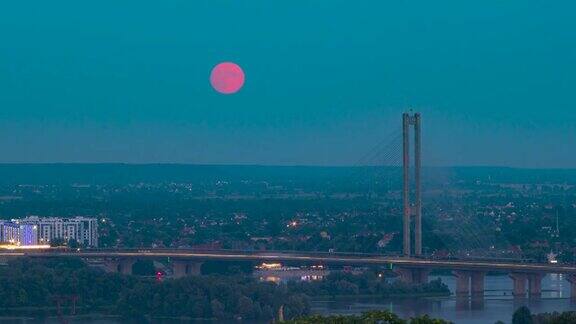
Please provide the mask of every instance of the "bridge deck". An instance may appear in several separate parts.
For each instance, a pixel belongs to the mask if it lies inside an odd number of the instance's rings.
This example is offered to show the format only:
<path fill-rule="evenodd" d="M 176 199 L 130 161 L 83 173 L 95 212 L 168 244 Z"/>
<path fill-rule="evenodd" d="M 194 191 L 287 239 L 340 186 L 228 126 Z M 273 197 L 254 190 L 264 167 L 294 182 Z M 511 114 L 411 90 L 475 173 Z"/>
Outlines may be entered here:
<path fill-rule="evenodd" d="M 288 252 L 220 251 L 174 250 L 164 249 L 151 249 L 149 250 L 89 250 L 73 251 L 69 250 L 59 251 L 50 250 L 34 251 L 16 251 L 0 252 L 0 258 L 25 257 L 62 257 L 69 256 L 85 258 L 136 258 L 140 259 L 149 258 L 171 258 L 203 261 L 212 260 L 248 261 L 267 262 L 274 261 L 331 264 L 354 265 L 360 266 L 371 265 L 391 265 L 403 267 L 438 269 L 483 271 L 518 272 L 559 273 L 576 274 L 576 266 L 572 265 L 527 263 L 517 262 L 508 262 L 484 260 L 443 260 L 419 258 L 411 258 L 377 255 L 355 254 L 330 254 L 324 253 Z"/>

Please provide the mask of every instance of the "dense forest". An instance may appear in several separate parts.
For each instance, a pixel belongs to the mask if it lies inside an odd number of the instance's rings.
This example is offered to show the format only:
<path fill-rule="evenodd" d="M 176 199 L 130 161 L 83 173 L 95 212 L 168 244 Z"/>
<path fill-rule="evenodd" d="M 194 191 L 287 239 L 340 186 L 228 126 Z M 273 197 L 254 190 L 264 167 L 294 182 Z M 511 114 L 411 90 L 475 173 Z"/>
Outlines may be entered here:
<path fill-rule="evenodd" d="M 576 311 L 570 311 L 559 313 L 559 312 L 532 314 L 529 308 L 525 306 L 522 306 L 515 311 L 512 317 L 512 324 L 567 324 L 576 323 Z M 495 324 L 503 324 L 503 322 L 498 322 Z"/>
<path fill-rule="evenodd" d="M 307 314 L 309 310 L 308 297 L 300 293 L 288 291 L 287 286 L 261 282 L 245 276 L 203 276 L 161 281 L 153 279 L 105 273 L 97 269 L 92 269 L 78 259 L 21 259 L 10 262 L 6 267 L 0 268 L 0 312 L 7 313 L 14 309 L 25 308 L 28 314 L 43 315 L 53 314 L 54 310 L 49 307 L 55 305 L 55 298 L 63 296 L 78 296 L 77 306 L 81 313 L 100 312 L 131 318 L 136 318 L 145 316 L 160 317 L 271 319 L 277 315 L 279 309 L 282 305 L 287 319 Z"/>
<path fill-rule="evenodd" d="M 87 266 L 81 259 L 69 258 L 53 259 L 17 259 L 0 268 L 0 311 L 7 312 L 25 310 L 28 315 L 54 315 L 55 298 L 76 296 L 79 313 L 103 313 L 131 318 L 146 317 L 160 317 L 262 319 L 269 320 L 277 317 L 281 307 L 286 320 L 310 313 L 310 298 L 318 296 L 335 296 L 368 294 L 385 296 L 395 295 L 433 294 L 438 295 L 450 294 L 448 288 L 438 280 L 423 285 L 411 286 L 397 282 L 389 283 L 374 272 L 368 271 L 362 274 L 334 272 L 321 281 L 294 281 L 279 284 L 259 281 L 245 274 L 214 274 L 176 279 L 163 279 L 112 274 Z M 142 270 L 140 265 L 134 270 Z"/>

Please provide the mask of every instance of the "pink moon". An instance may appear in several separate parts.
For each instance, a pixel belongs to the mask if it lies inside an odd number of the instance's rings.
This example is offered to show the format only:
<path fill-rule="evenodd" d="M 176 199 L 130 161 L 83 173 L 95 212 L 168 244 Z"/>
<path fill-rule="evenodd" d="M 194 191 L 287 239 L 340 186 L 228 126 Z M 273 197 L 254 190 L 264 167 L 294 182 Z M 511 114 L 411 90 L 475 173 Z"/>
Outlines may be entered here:
<path fill-rule="evenodd" d="M 218 64 L 212 69 L 210 77 L 210 82 L 213 88 L 220 93 L 225 94 L 232 94 L 238 92 L 242 87 L 244 83 L 245 77 L 244 73 L 240 66 L 234 63 L 230 62 L 223 62 Z"/>

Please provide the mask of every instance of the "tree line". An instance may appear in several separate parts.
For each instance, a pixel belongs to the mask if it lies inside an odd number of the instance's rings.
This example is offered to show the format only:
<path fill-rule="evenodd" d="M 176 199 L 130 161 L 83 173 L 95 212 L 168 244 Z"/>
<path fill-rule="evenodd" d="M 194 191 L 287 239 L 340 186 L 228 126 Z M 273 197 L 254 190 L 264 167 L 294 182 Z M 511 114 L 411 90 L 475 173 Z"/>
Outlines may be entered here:
<path fill-rule="evenodd" d="M 379 295 L 383 297 L 394 295 L 450 295 L 450 290 L 439 278 L 424 284 L 416 285 L 407 284 L 398 280 L 392 282 L 386 281 L 382 273 L 378 273 L 373 271 L 366 271 L 360 274 L 355 274 L 347 272 L 332 272 L 326 276 L 323 280 L 313 281 L 291 281 L 287 283 L 289 290 L 295 292 L 303 293 L 309 296 L 326 296 L 353 295 Z"/>
<path fill-rule="evenodd" d="M 109 273 L 89 267 L 81 259 L 73 258 L 41 259 L 23 258 L 9 261 L 8 265 L 0 268 L 0 310 L 9 310 L 27 308 L 46 315 L 54 312 L 55 298 L 59 296 L 77 296 L 79 311 L 86 313 L 103 313 L 122 316 L 127 318 L 148 317 L 170 317 L 271 320 L 278 317 L 281 307 L 285 318 L 290 319 L 307 315 L 310 311 L 310 297 L 369 294 L 382 296 L 404 294 L 449 294 L 448 288 L 439 279 L 423 285 L 410 286 L 400 282 L 388 282 L 376 272 L 368 271 L 362 274 L 333 272 L 320 281 L 291 281 L 285 284 L 279 284 L 259 281 L 251 276 L 243 274 L 215 274 L 168 280 L 162 280 Z"/>
<path fill-rule="evenodd" d="M 286 285 L 279 285 L 257 281 L 251 277 L 239 275 L 234 276 L 212 275 L 159 281 L 155 279 L 107 273 L 87 266 L 82 260 L 74 258 L 42 259 L 23 258 L 10 261 L 7 266 L 0 268 L 0 310 L 6 311 L 25 308 L 29 310 L 31 315 L 50 315 L 55 311 L 49 307 L 56 305 L 54 299 L 59 296 L 77 296 L 78 300 L 77 304 L 79 311 L 87 313 L 105 313 L 129 318 L 146 317 L 232 318 L 253 319 L 274 319 L 277 315 L 279 309 L 282 305 L 287 319 L 308 314 L 310 310 L 309 300 L 306 295 L 289 290 Z"/>
<path fill-rule="evenodd" d="M 441 319 L 431 318 L 427 315 L 411 318 L 407 320 L 401 318 L 397 315 L 387 310 L 381 311 L 372 311 L 366 312 L 360 315 L 340 315 L 326 316 L 316 315 L 298 318 L 293 320 L 285 321 L 286 324 L 378 324 L 446 324 L 450 324 L 452 323 Z"/>

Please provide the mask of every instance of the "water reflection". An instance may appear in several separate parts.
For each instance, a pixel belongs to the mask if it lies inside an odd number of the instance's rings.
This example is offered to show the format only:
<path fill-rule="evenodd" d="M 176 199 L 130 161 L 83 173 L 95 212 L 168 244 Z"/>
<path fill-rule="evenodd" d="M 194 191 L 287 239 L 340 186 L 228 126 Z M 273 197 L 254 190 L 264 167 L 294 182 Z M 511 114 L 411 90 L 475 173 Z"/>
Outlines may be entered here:
<path fill-rule="evenodd" d="M 576 303 L 568 297 L 570 288 L 563 275 L 548 275 L 542 280 L 542 298 L 512 298 L 512 282 L 508 276 L 486 276 L 485 298 L 473 297 L 414 298 L 395 298 L 391 299 L 373 298 L 361 298 L 331 301 L 314 301 L 312 310 L 317 313 L 326 314 L 332 313 L 345 314 L 359 313 L 374 309 L 388 309 L 406 318 L 426 314 L 447 319 L 459 323 L 479 324 L 492 323 L 498 320 L 509 322 L 513 313 L 518 307 L 526 305 L 535 313 L 545 312 L 576 310 Z M 454 292 L 455 284 L 454 278 L 450 276 L 441 276 L 442 281 Z"/>

